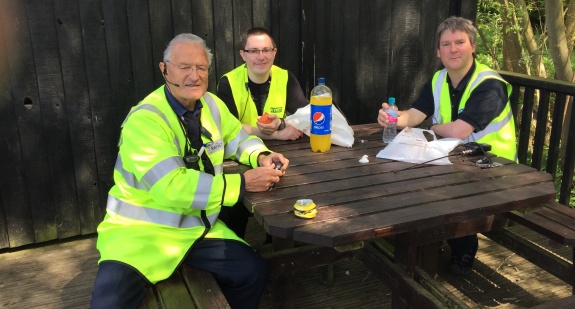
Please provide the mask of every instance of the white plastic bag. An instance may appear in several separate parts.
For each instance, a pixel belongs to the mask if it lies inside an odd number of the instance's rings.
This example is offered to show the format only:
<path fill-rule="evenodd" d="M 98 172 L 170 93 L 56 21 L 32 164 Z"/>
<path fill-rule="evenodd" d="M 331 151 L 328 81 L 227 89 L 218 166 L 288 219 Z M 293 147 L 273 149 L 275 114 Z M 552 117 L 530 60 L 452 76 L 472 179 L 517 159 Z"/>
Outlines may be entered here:
<path fill-rule="evenodd" d="M 376 157 L 390 159 L 404 162 L 417 163 L 421 163 L 433 160 L 428 164 L 443 165 L 452 164 L 446 156 L 458 145 L 464 142 L 456 138 L 445 138 L 438 140 L 433 131 L 406 127 L 395 137 L 393 141 L 377 154 Z M 429 132 L 433 137 L 433 141 L 428 142 L 423 132 Z"/>
<path fill-rule="evenodd" d="M 349 125 L 344 117 L 339 110 L 332 105 L 331 143 L 339 146 L 351 148 L 354 142 L 354 134 L 353 130 Z M 285 118 L 286 122 L 302 131 L 309 136 L 310 134 L 310 129 L 311 125 L 310 118 L 311 108 L 310 104 L 298 109 L 295 113 Z"/>

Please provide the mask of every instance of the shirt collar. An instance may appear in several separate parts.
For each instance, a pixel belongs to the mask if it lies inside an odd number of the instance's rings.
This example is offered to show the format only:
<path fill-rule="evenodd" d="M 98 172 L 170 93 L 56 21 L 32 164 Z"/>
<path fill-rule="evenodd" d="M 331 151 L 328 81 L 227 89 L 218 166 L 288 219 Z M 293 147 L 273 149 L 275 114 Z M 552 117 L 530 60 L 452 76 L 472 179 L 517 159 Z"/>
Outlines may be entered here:
<path fill-rule="evenodd" d="M 182 117 L 188 110 L 180 103 L 177 100 L 168 89 L 165 85 L 164 89 L 165 95 L 167 99 L 168 102 L 178 117 Z M 194 116 L 197 116 L 203 106 L 201 102 L 201 100 L 197 100 L 195 104 L 194 109 L 192 112 Z"/>

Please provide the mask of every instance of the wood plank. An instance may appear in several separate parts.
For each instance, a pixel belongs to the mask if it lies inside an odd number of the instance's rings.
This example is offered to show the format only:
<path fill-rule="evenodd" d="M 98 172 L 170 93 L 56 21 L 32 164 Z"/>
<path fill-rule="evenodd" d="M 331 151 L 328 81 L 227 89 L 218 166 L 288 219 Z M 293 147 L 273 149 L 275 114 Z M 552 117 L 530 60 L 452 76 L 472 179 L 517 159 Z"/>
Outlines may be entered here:
<path fill-rule="evenodd" d="M 105 24 L 105 43 L 108 60 L 108 80 L 110 87 L 109 92 L 112 99 L 114 111 L 114 120 L 113 127 L 115 131 L 113 135 L 115 138 L 114 142 L 117 142 L 120 135 L 121 125 L 132 106 L 136 105 L 141 98 L 135 97 L 135 87 L 133 81 L 133 76 L 131 56 L 132 49 L 130 44 L 129 21 L 126 13 L 126 3 L 123 1 L 101 1 L 102 20 Z"/>
<path fill-rule="evenodd" d="M 161 281 L 156 284 L 155 288 L 157 292 L 157 296 L 164 309 L 165 308 L 196 308 L 196 306 L 192 300 L 189 293 L 185 283 L 184 279 L 179 271 L 175 271 L 168 279 Z"/>
<path fill-rule="evenodd" d="M 235 58 L 239 53 L 238 49 L 234 44 L 234 39 L 233 22 L 234 18 L 233 13 L 233 0 L 214 0 L 213 6 L 218 9 L 214 10 L 214 44 L 212 48 L 212 52 L 214 55 L 215 63 L 212 63 L 212 74 L 215 78 L 215 83 L 219 82 L 220 77 L 231 70 L 235 67 Z"/>
<path fill-rule="evenodd" d="M 474 176 L 472 173 L 462 172 L 452 166 L 436 166 L 417 169 L 413 170 L 409 173 L 402 173 L 387 175 L 382 170 L 385 166 L 376 165 L 370 167 L 373 174 L 366 170 L 366 174 L 356 178 L 348 179 L 336 177 L 340 171 L 326 172 L 326 176 L 322 176 L 323 182 L 311 182 L 306 185 L 305 193 L 291 190 L 282 190 L 282 186 L 289 184 L 286 175 L 286 184 L 282 180 L 278 186 L 265 197 L 255 195 L 250 197 L 247 206 L 254 206 L 258 209 L 254 214 L 257 220 L 260 216 L 265 216 L 290 212 L 296 199 L 303 198 L 312 198 L 318 207 L 333 205 L 356 200 L 360 202 L 364 200 L 368 203 L 376 202 L 395 203 L 394 195 L 400 193 L 404 194 L 411 204 L 400 203 L 405 206 L 432 201 L 438 195 L 448 196 L 453 193 L 451 186 L 457 185 L 456 189 L 466 188 L 473 191 L 477 183 L 485 188 L 489 187 L 492 191 L 497 189 L 491 185 L 505 183 L 508 187 L 516 185 L 512 179 L 499 179 L 492 184 L 484 180 L 493 180 L 492 176 L 509 177 L 516 176 L 515 172 L 525 170 L 526 166 L 516 165 L 498 169 L 497 174 L 480 173 Z M 523 183 L 532 182 L 536 183 L 546 181 L 546 177 L 533 173 L 526 173 L 529 177 L 522 179 Z M 374 191 L 372 186 L 385 186 L 379 191 Z M 429 180 L 423 177 L 433 175 Z M 433 188 L 434 192 L 424 192 Z M 413 189 L 405 190 L 406 185 Z M 273 204 L 262 204 L 274 201 Z M 387 200 L 378 200 L 383 197 Z M 330 177 L 335 180 L 329 181 Z"/>
<path fill-rule="evenodd" d="M 483 234 L 528 260 L 556 277 L 573 286 L 575 283 L 572 273 L 573 268 L 573 264 L 558 257 L 554 254 L 544 249 L 539 246 L 507 229 L 505 229 L 498 231 L 493 231 Z"/>
<path fill-rule="evenodd" d="M 129 13 L 127 17 L 127 27 L 130 39 L 131 56 L 129 60 L 132 66 L 133 73 L 134 93 L 135 100 L 140 100 L 146 97 L 155 88 L 154 73 L 159 73 L 158 65 L 153 60 L 152 36 L 151 29 L 151 15 L 153 11 L 151 7 L 149 7 L 148 2 L 142 2 L 138 0 L 126 0 L 126 9 Z M 166 8 L 170 7 L 164 4 L 158 7 Z M 156 10 L 161 12 L 160 8 L 154 7 Z M 161 22 L 163 26 L 169 23 Z M 154 27 L 159 27 L 157 22 Z M 131 102 L 135 105 L 136 102 Z"/>
<path fill-rule="evenodd" d="M 212 4 L 212 0 L 197 0 L 195 1 L 191 1 L 192 11 L 193 33 L 205 40 L 208 47 L 213 50 L 215 45 L 214 19 Z M 216 94 L 216 88 L 219 77 L 214 74 L 210 74 L 208 84 L 209 82 L 208 91 Z"/>
<path fill-rule="evenodd" d="M 96 151 L 94 142 L 93 117 L 90 100 L 88 82 L 84 65 L 86 61 L 82 42 L 82 31 L 78 3 L 65 3 L 60 1 L 54 3 L 54 12 L 62 21 L 57 28 L 57 41 L 60 48 L 60 56 L 62 60 L 62 75 L 65 94 L 64 103 L 69 131 L 61 146 L 53 143 L 54 148 L 70 147 L 71 157 L 60 158 L 56 160 L 63 160 L 67 166 L 66 170 L 58 171 L 67 178 L 55 182 L 57 189 L 53 190 L 56 200 L 55 207 L 58 226 L 58 238 L 68 237 L 96 232 L 96 228 L 101 219 L 100 191 L 97 185 L 99 176 L 97 169 Z"/>
<path fill-rule="evenodd" d="M 515 211 L 506 214 L 509 218 L 520 223 L 525 226 L 534 230 L 560 243 L 572 246 L 575 245 L 575 231 L 573 228 L 574 217 L 570 217 L 565 218 L 563 214 L 551 210 L 546 205 L 545 207 L 534 212 L 525 214 L 521 212 Z M 558 203 L 561 207 L 565 207 L 571 214 L 575 212 L 574 210 Z"/>
<path fill-rule="evenodd" d="M 119 116 L 114 115 L 115 109 L 111 95 L 108 65 L 108 56 L 105 47 L 106 43 L 105 30 L 105 24 L 99 0 L 78 1 L 78 10 L 81 22 L 82 40 L 82 45 L 86 51 L 90 51 L 90 60 L 85 62 L 85 71 L 92 118 L 93 137 L 97 170 L 98 180 L 96 184 L 99 190 L 98 213 L 97 220 L 101 220 L 105 212 L 108 191 L 113 186 L 113 172 L 117 154 L 117 148 L 116 144 L 118 139 L 117 130 L 114 120 Z"/>
<path fill-rule="evenodd" d="M 0 42 L 15 42 L 11 44 L 1 44 L 0 49 L 0 72 L 4 72 L 0 76 L 0 141 L 0 152 L 2 156 L 0 163 L 0 198 L 0 248 L 6 248 L 10 246 L 10 235 L 15 238 L 12 244 L 29 243 L 33 238 L 33 230 L 30 213 L 25 175 L 25 163 L 23 159 L 21 140 L 18 124 L 17 110 L 22 111 L 26 101 L 17 101 L 12 91 L 13 84 L 17 83 L 17 78 L 24 80 L 25 75 L 19 75 L 19 63 L 16 67 L 13 65 L 20 62 L 20 48 L 24 48 L 30 41 L 22 39 L 17 35 L 29 35 L 16 23 L 20 8 L 25 10 L 22 2 L 15 4 L 11 1 L 1 0 L 0 4 L 2 8 L 0 15 Z"/>
<path fill-rule="evenodd" d="M 159 64 L 163 59 L 163 54 L 170 40 L 178 34 L 185 32 L 191 32 L 190 11 L 190 3 L 184 3 L 181 1 L 170 1 L 171 6 L 164 2 L 160 1 L 148 1 L 149 11 L 149 21 L 150 27 L 145 35 L 151 37 L 151 42 L 145 42 L 152 45 L 147 47 L 150 55 L 146 57 L 147 62 L 134 63 L 135 66 L 140 67 L 145 71 L 141 73 L 154 78 L 145 92 L 146 87 L 140 87 L 143 92 L 141 97 L 136 92 L 136 99 L 140 100 L 161 85 L 165 83 L 163 75 L 159 68 Z M 176 27 L 179 29 L 189 27 L 189 31 L 175 31 Z M 175 18 L 166 20 L 167 15 Z"/>
<path fill-rule="evenodd" d="M 193 33 L 193 17 L 191 5 L 192 5 L 191 1 L 187 0 L 172 0 L 171 14 L 172 22 L 172 30 L 170 34 L 163 38 L 164 42 L 161 53 L 163 58 L 163 51 L 167 45 L 170 39 L 176 35 L 182 33 Z M 165 5 L 165 3 L 157 2 L 151 4 L 154 8 L 156 4 L 157 5 Z M 154 17 L 155 13 L 151 12 L 153 21 L 157 17 Z M 162 15 L 158 15 L 157 18 L 162 18 Z"/>
<path fill-rule="evenodd" d="M 183 265 L 181 270 L 184 278 L 184 280 L 195 303 L 197 308 L 213 309 L 222 308 L 220 309 L 230 308 L 230 307 L 218 284 L 211 273 L 203 270 L 191 267 L 187 265 Z"/>
<path fill-rule="evenodd" d="M 63 100 L 63 90 L 60 70 L 61 66 L 57 42 L 52 38 L 56 36 L 54 23 L 55 19 L 51 3 L 45 2 L 34 5 L 29 5 L 18 9 L 25 9 L 27 13 L 19 16 L 27 16 L 29 28 L 16 36 L 23 39 L 27 50 L 14 51 L 22 56 L 16 63 L 20 64 L 18 70 L 26 75 L 22 76 L 28 85 L 16 90 L 15 102 L 24 102 L 29 99 L 29 108 L 17 108 L 27 183 L 30 212 L 34 233 L 34 237 L 31 242 L 57 238 L 57 225 L 55 215 L 55 201 L 75 205 L 73 201 L 74 196 L 56 195 L 58 190 L 74 193 L 73 170 L 69 164 L 72 160 L 71 147 L 67 139 L 69 132 L 66 122 L 65 107 Z M 19 225 L 20 216 L 13 221 Z M 14 23 L 21 23 L 18 19 Z M 14 76 L 17 80 L 21 76 Z"/>
<path fill-rule="evenodd" d="M 493 215 L 500 212 L 505 212 L 524 207 L 529 208 L 548 202 L 554 198 L 554 190 L 548 187 L 543 189 L 539 183 L 529 186 L 510 189 L 504 193 L 496 192 L 483 194 L 479 197 L 466 197 L 427 204 L 425 212 L 414 213 L 408 208 L 400 208 L 391 215 L 387 212 L 380 212 L 355 218 L 351 220 L 334 220 L 298 228 L 293 233 L 294 240 L 314 244 L 328 246 L 335 246 L 364 239 L 371 239 L 410 230 L 415 225 L 421 228 L 436 225 L 435 218 L 442 213 L 446 215 L 442 220 L 444 224 L 469 219 L 475 215 Z M 489 212 L 479 208 L 468 214 L 468 217 L 459 217 L 456 212 L 447 217 L 450 207 L 457 205 L 462 212 L 474 208 L 473 203 L 482 203 L 486 208 L 491 205 L 502 205 L 499 209 Z M 517 199 L 518 195 L 522 198 Z"/>
<path fill-rule="evenodd" d="M 357 258 L 380 279 L 383 283 L 387 285 L 399 299 L 393 299 L 394 302 L 401 300 L 408 302 L 414 308 L 442 308 L 443 304 L 436 298 L 415 281 L 412 277 L 408 276 L 400 267 L 396 265 L 376 249 L 370 244 L 366 244 L 366 247 L 357 253 Z"/>

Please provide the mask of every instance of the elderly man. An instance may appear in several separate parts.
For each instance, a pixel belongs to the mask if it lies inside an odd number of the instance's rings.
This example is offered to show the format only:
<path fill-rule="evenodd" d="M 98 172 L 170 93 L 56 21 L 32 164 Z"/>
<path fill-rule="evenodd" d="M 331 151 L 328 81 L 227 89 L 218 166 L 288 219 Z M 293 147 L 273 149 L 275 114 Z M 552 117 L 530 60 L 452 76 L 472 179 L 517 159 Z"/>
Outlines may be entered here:
<path fill-rule="evenodd" d="M 459 17 L 449 17 L 439 25 L 436 33 L 437 49 L 437 56 L 441 61 L 445 68 L 436 72 L 432 79 L 425 85 L 419 97 L 408 111 L 400 111 L 397 124 L 398 128 L 417 126 L 427 118 L 432 116 L 432 129 L 437 135 L 462 139 L 466 142 L 478 142 L 490 144 L 492 153 L 511 160 L 516 160 L 516 145 L 515 126 L 509 102 L 512 87 L 495 72 L 474 59 L 477 31 L 470 20 Z M 478 247 L 478 240 L 476 234 L 448 240 L 452 253 L 450 271 L 457 275 L 465 275 L 471 270 Z M 383 103 L 378 115 L 378 123 L 383 126 L 387 126 L 388 120 L 386 112 L 388 103 Z"/>
<path fill-rule="evenodd" d="M 245 191 L 256 192 L 266 190 L 279 180 L 290 162 L 280 154 L 269 151 L 258 137 L 247 135 L 239 122 L 216 96 L 207 92 L 208 78 L 212 55 L 202 39 L 192 34 L 179 34 L 168 44 L 159 67 L 167 83 L 154 91 L 132 109 L 123 124 L 114 176 L 115 184 L 109 192 L 106 217 L 99 226 L 97 247 L 101 256 L 92 295 L 91 308 L 135 308 L 144 297 L 149 285 L 168 278 L 182 262 L 212 272 L 232 308 L 257 308 L 267 281 L 267 269 L 265 261 L 254 250 L 218 219 L 220 211 L 241 201 Z M 222 174 L 222 162 L 229 157 L 254 168 L 242 174 Z M 282 164 L 281 170 L 274 169 L 275 164 Z"/>

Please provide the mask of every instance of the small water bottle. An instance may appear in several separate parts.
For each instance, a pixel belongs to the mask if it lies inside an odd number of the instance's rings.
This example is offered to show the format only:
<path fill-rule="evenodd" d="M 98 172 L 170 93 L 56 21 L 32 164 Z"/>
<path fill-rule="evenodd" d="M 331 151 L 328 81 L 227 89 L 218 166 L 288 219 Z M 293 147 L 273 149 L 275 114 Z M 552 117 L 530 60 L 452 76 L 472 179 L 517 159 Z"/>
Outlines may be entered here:
<path fill-rule="evenodd" d="M 387 144 L 391 143 L 397 135 L 397 128 L 396 128 L 398 117 L 398 109 L 395 103 L 395 98 L 391 96 L 388 100 L 388 107 L 385 111 L 388 116 L 388 125 L 384 128 L 383 135 L 383 142 Z"/>

